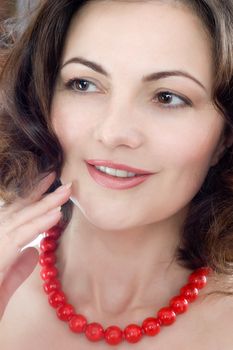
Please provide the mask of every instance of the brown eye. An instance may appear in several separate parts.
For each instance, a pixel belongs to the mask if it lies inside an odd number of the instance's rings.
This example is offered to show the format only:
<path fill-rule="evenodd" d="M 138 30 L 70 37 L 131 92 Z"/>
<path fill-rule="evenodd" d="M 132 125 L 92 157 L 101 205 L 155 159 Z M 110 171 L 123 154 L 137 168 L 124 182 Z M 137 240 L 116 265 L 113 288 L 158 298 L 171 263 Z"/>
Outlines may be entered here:
<path fill-rule="evenodd" d="M 167 92 L 162 92 L 158 94 L 158 100 L 160 103 L 164 103 L 167 104 L 171 102 L 172 100 L 172 94 Z"/>
<path fill-rule="evenodd" d="M 81 79 L 75 78 L 70 80 L 65 84 L 68 89 L 79 92 L 94 92 L 96 91 L 95 88 L 90 91 L 90 89 L 93 85 L 95 87 L 97 86 L 93 83 L 85 79 Z"/>
<path fill-rule="evenodd" d="M 192 106 L 192 102 L 188 99 L 180 96 L 168 91 L 160 91 L 162 92 L 158 92 L 154 97 L 154 100 L 156 104 L 157 104 L 162 108 L 180 108 L 190 106 Z"/>
<path fill-rule="evenodd" d="M 90 84 L 90 82 L 86 80 L 78 79 L 77 79 L 73 81 L 71 87 L 72 85 L 74 89 L 81 91 L 86 91 L 88 88 Z"/>

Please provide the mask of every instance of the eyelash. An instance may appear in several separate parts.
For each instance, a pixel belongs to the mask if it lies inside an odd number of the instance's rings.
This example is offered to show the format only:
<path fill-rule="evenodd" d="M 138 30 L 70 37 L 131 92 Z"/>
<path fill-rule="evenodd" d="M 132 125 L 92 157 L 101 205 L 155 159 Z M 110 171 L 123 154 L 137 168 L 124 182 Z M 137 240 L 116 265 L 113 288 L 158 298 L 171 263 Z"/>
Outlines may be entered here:
<path fill-rule="evenodd" d="M 171 109 L 181 108 L 190 107 L 193 105 L 191 101 L 189 99 L 174 93 L 168 90 L 162 90 L 164 91 L 157 92 L 155 96 L 154 95 L 153 100 L 154 102 L 155 98 L 157 99 L 163 95 L 170 95 L 170 96 L 179 98 L 182 102 L 182 104 L 174 105 L 165 104 L 161 103 L 161 108 L 168 109 L 168 108 Z M 74 88 L 74 84 L 76 83 L 85 82 L 89 84 L 97 86 L 96 85 L 96 84 L 86 79 L 76 78 L 72 78 L 65 83 L 65 87 L 69 90 L 71 90 L 77 93 L 82 94 L 88 94 L 88 92 L 84 91 L 83 92 Z"/>

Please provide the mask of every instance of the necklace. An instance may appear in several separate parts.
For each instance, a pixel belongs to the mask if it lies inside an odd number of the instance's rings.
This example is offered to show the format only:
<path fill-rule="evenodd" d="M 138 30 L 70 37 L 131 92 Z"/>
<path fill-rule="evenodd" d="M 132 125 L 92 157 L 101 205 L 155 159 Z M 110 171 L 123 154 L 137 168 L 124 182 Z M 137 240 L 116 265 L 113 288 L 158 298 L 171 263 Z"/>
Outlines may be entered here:
<path fill-rule="evenodd" d="M 189 304 L 197 299 L 199 291 L 207 284 L 207 276 L 213 271 L 208 267 L 202 267 L 197 269 L 189 275 L 187 283 L 180 290 L 180 294 L 173 297 L 170 301 L 168 306 L 161 308 L 155 316 L 146 318 L 140 325 L 136 324 L 129 324 L 123 330 L 119 327 L 115 325 L 109 326 L 104 330 L 101 324 L 96 322 L 88 323 L 86 318 L 82 314 L 76 313 L 75 309 L 68 301 L 66 296 L 62 290 L 61 283 L 58 278 L 58 271 L 56 267 L 56 257 L 55 253 L 58 243 L 59 238 L 62 232 L 62 228 L 57 225 L 45 232 L 45 237 L 41 239 L 40 246 L 39 263 L 42 267 L 40 273 L 43 283 L 43 288 L 48 297 L 48 301 L 51 306 L 56 309 L 57 317 L 61 320 L 68 323 L 70 330 L 75 333 L 84 333 L 87 339 L 93 342 L 104 340 L 111 345 L 116 345 L 124 340 L 130 343 L 136 343 L 144 336 L 154 336 L 158 334 L 162 326 L 168 326 L 174 323 L 177 315 L 181 314 L 187 311 Z"/>

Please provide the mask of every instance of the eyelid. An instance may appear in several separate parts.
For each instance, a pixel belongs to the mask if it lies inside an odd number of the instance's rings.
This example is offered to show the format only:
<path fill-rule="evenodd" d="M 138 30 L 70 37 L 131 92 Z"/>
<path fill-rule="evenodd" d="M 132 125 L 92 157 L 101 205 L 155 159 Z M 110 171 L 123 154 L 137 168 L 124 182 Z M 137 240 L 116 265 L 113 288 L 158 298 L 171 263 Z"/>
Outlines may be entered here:
<path fill-rule="evenodd" d="M 67 88 L 73 90 L 75 92 L 82 94 L 89 94 L 90 92 L 83 91 L 79 90 L 72 89 L 72 84 L 77 81 L 82 81 L 82 80 L 89 83 L 89 84 L 94 85 L 95 85 L 98 90 L 100 90 L 97 83 L 93 81 L 95 79 L 90 80 L 89 78 L 81 77 L 77 77 L 78 76 L 65 80 L 64 84 L 66 87 Z M 92 93 L 94 93 L 93 91 Z"/>
<path fill-rule="evenodd" d="M 159 94 L 163 93 L 167 93 L 173 95 L 173 96 L 178 98 L 182 100 L 184 103 L 183 107 L 187 106 L 192 107 L 193 105 L 192 101 L 187 97 L 179 93 L 174 92 L 168 89 L 165 89 L 165 88 L 155 92 L 154 93 L 153 101 Z M 181 105 L 172 106 L 167 105 L 167 107 L 166 106 L 166 104 L 165 103 L 163 108 L 180 108 L 183 106 Z"/>

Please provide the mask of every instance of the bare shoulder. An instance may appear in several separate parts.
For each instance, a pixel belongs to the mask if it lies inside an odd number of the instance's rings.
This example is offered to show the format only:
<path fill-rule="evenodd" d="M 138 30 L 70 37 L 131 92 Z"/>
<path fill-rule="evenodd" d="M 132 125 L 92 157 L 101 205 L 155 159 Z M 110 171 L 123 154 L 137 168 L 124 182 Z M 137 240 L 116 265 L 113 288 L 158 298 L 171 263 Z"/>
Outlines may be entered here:
<path fill-rule="evenodd" d="M 24 341 L 22 335 L 23 334 L 27 334 L 28 336 L 27 340 L 28 344 L 34 339 L 37 340 L 39 328 L 38 320 L 43 322 L 42 314 L 44 300 L 38 297 L 41 287 L 38 283 L 35 290 L 35 286 L 34 282 L 38 273 L 37 267 L 25 283 L 16 290 L 9 302 L 2 319 L 0 322 L 0 349 L 9 350 L 16 348 L 28 350 L 26 343 L 24 348 L 23 346 Z M 18 346 L 22 343 L 22 347 Z M 46 324 L 46 317 L 45 322 Z"/>
<path fill-rule="evenodd" d="M 201 310 L 200 317 L 201 323 L 206 332 L 208 332 L 210 338 L 212 338 L 214 343 L 214 349 L 220 349 L 229 350 L 233 349 L 233 334 L 232 330 L 233 318 L 233 284 L 229 283 L 229 278 L 228 280 L 224 277 L 218 277 L 210 283 L 210 288 L 205 295 L 204 293 L 200 303 Z"/>

